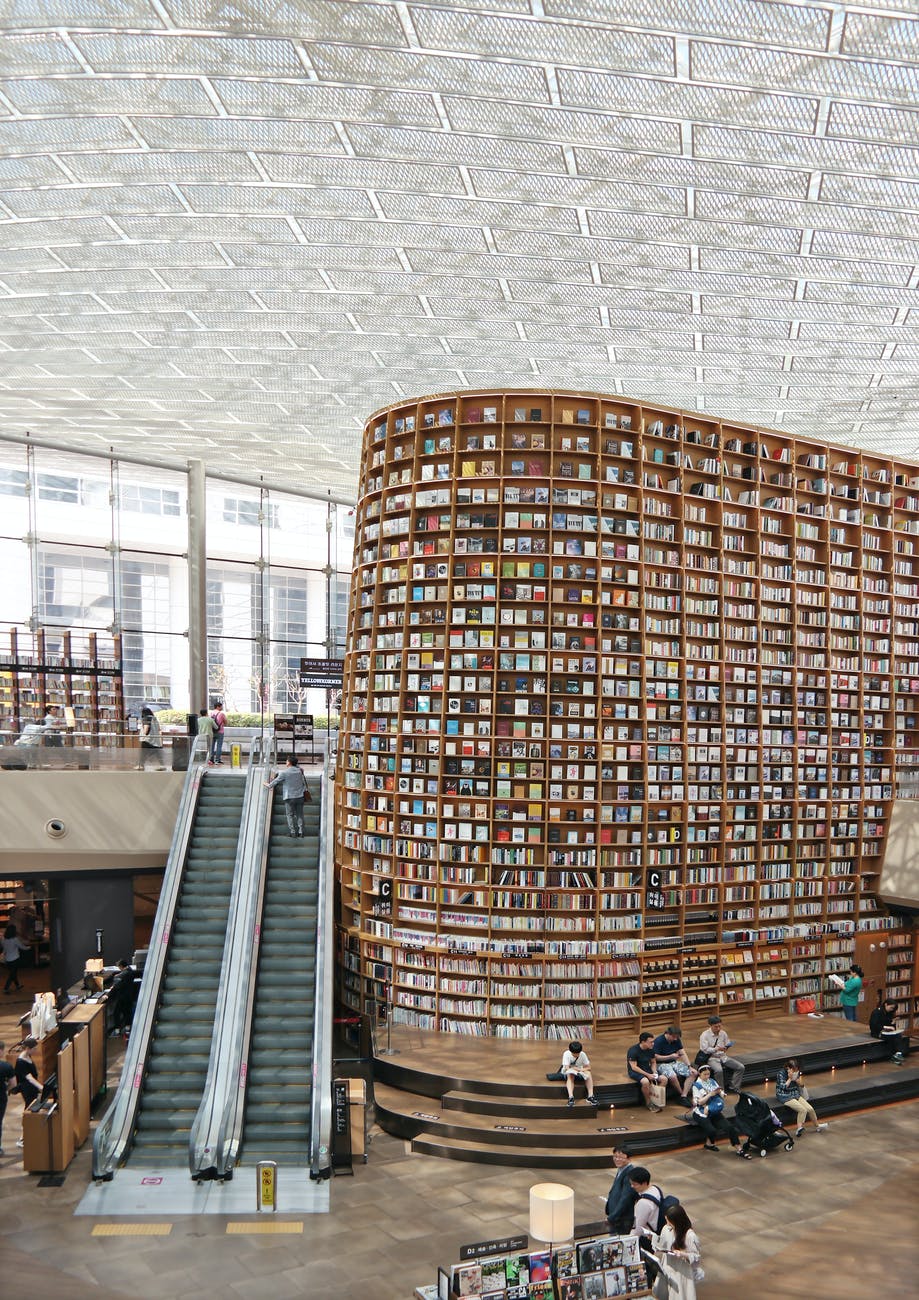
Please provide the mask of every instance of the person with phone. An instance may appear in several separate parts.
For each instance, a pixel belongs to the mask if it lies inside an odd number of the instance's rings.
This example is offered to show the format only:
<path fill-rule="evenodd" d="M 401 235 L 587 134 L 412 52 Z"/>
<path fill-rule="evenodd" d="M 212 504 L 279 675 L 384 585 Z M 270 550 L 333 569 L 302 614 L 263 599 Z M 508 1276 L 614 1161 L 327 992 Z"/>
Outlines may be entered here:
<path fill-rule="evenodd" d="M 734 1045 L 724 1030 L 720 1016 L 712 1014 L 708 1021 L 708 1027 L 700 1036 L 700 1049 L 696 1061 L 697 1068 L 704 1061 L 710 1065 L 715 1079 L 725 1092 L 740 1092 L 745 1068 L 742 1062 L 728 1055 L 728 1050 Z M 730 1077 L 726 1080 L 725 1075 L 726 1070 Z"/>

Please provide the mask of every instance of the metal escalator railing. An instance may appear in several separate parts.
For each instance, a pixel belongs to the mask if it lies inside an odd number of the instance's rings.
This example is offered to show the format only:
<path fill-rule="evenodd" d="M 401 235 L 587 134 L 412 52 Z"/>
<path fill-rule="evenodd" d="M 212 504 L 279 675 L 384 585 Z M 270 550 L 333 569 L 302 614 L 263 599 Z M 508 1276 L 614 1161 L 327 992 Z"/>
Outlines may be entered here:
<path fill-rule="evenodd" d="M 267 858 L 271 792 L 264 788 L 268 766 L 250 764 L 247 775 L 241 827 L 217 999 L 217 1008 L 204 1091 L 189 1137 L 188 1160 L 193 1179 L 231 1177 L 238 1148 L 245 1094 L 246 1068 L 260 939 L 260 924 Z"/>
<path fill-rule="evenodd" d="M 196 739 L 191 751 L 153 928 L 153 937 L 143 974 L 139 996 L 119 1083 L 113 1103 L 96 1129 L 93 1144 L 93 1178 L 109 1180 L 126 1154 L 133 1130 L 157 1009 L 161 985 L 203 776 L 206 772 L 207 748 L 203 737 Z"/>
<path fill-rule="evenodd" d="M 334 871 L 331 859 L 334 845 L 333 770 L 335 758 L 327 755 L 320 786 L 321 823 L 317 896 L 317 917 L 315 963 L 315 991 L 314 998 L 310 1149 L 310 1178 L 316 1180 L 329 1177 L 331 1169 L 330 1151 L 332 1120 L 332 1099 L 331 1095 L 333 1016 L 333 891 Z"/>

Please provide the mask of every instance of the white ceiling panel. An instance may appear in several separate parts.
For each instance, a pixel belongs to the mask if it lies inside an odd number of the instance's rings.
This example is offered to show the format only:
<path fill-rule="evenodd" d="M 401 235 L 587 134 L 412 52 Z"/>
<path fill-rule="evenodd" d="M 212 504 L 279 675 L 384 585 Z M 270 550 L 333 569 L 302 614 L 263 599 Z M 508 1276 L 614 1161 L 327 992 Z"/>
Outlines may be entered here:
<path fill-rule="evenodd" d="M 355 490 L 360 430 L 368 412 L 398 396 L 462 387 L 555 385 L 605 389 L 919 457 L 919 18 L 908 0 L 869 5 L 727 0 L 275 0 L 0 0 L 0 429 L 98 448 L 121 447 L 256 469 L 280 484 L 289 474 L 346 495 Z"/>

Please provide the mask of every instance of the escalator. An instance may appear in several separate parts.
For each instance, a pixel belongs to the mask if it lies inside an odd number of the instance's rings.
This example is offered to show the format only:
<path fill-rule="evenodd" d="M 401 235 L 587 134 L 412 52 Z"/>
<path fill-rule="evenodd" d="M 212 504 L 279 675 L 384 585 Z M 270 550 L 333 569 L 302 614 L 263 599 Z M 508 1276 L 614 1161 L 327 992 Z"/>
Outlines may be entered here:
<path fill-rule="evenodd" d="M 248 1074 L 240 1161 L 248 1166 L 267 1158 L 284 1165 L 307 1166 L 310 1161 L 310 1123 L 312 1086 L 317 908 L 320 836 L 319 782 L 307 781 L 312 800 L 305 805 L 305 839 L 290 838 L 279 789 L 274 792 L 260 934 L 260 945 L 250 1043 Z"/>
<path fill-rule="evenodd" d="M 232 773 L 203 775 L 182 879 L 140 1097 L 129 1165 L 183 1166 L 187 1163 L 190 1129 L 200 1103 L 208 1068 L 244 796 L 245 779 Z"/>

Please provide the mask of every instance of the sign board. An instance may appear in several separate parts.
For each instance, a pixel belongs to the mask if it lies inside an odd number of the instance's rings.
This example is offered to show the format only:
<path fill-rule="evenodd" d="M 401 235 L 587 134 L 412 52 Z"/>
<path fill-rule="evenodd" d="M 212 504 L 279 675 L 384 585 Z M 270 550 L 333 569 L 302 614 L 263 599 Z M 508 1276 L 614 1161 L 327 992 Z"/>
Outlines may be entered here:
<path fill-rule="evenodd" d="M 645 892 L 645 906 L 648 911 L 663 911 L 666 905 L 666 901 L 663 889 L 663 874 L 660 870 L 652 869 L 647 872 Z"/>
<path fill-rule="evenodd" d="M 459 1253 L 461 1261 L 485 1256 L 529 1251 L 529 1237 L 525 1234 L 500 1239 L 461 1246 Z"/>
<path fill-rule="evenodd" d="M 350 1099 L 347 1079 L 333 1080 L 331 1166 L 334 1173 L 344 1172 L 353 1174 L 350 1122 Z"/>
<path fill-rule="evenodd" d="M 329 689 L 341 689 L 343 680 L 344 663 L 343 659 L 323 659 L 301 658 L 298 677 L 300 687 L 313 687 Z"/>
<path fill-rule="evenodd" d="M 275 1212 L 277 1208 L 277 1164 L 273 1161 L 263 1161 L 258 1163 L 256 1167 L 257 1187 L 257 1212 Z"/>
<path fill-rule="evenodd" d="M 314 716 L 310 714 L 273 714 L 276 753 L 280 761 L 292 754 L 303 756 L 309 751 L 309 757 L 313 757 L 314 727 Z"/>

